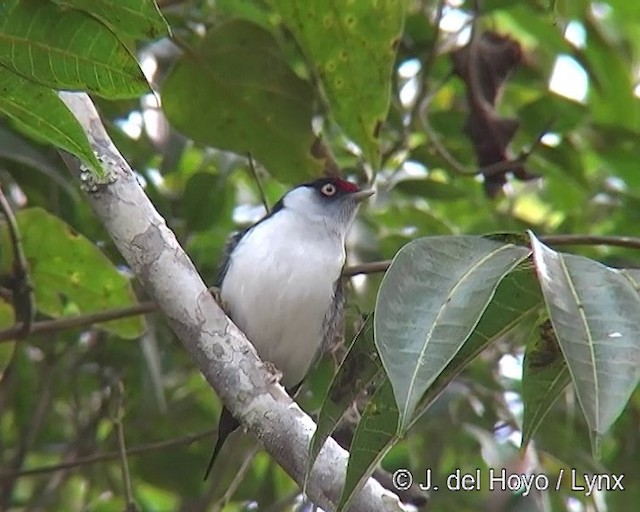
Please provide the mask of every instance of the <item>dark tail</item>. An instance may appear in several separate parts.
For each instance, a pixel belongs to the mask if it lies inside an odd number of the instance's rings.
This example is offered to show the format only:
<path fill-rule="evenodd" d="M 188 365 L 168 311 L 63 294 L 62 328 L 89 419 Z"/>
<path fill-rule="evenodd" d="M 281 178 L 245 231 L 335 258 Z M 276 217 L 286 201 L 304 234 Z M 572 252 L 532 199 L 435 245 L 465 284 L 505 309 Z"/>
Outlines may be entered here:
<path fill-rule="evenodd" d="M 218 454 L 228 436 L 236 430 L 240 425 L 238 421 L 234 418 L 226 407 L 223 407 L 218 424 L 218 435 L 216 443 L 209 463 L 204 476 L 204 480 L 207 480 Z"/>

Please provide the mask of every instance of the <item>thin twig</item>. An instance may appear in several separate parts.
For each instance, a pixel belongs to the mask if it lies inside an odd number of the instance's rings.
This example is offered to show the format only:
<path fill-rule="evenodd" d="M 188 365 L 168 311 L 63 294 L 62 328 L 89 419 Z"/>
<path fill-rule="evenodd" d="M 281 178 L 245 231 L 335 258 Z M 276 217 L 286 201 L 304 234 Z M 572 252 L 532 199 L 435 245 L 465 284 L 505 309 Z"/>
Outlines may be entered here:
<path fill-rule="evenodd" d="M 260 195 L 261 201 L 263 204 L 268 215 L 270 212 L 270 207 L 266 197 L 262 183 L 258 174 L 252 154 L 249 151 L 248 155 L 249 167 L 253 178 L 256 183 Z"/>
<path fill-rule="evenodd" d="M 579 235 L 564 235 L 554 235 L 540 236 L 539 239 L 545 243 L 551 245 L 559 246 L 566 245 L 599 245 L 621 247 L 640 250 L 640 238 L 619 236 Z M 355 275 L 370 274 L 385 272 L 389 267 L 392 260 L 382 260 L 380 261 L 369 262 L 348 267 L 343 272 L 344 277 L 350 277 Z"/>
<path fill-rule="evenodd" d="M 79 453 L 83 453 L 96 437 L 96 429 L 107 413 L 110 401 L 106 388 L 101 390 L 95 409 L 85 421 L 79 421 L 73 426 L 74 435 L 64 448 L 60 458 L 64 462 L 75 460 Z M 37 482 L 32 494 L 33 498 L 24 512 L 33 512 L 46 509 L 54 497 L 59 495 L 60 490 L 70 478 L 70 471 L 61 470 L 52 474 L 45 480 Z M 76 352 L 67 368 L 77 368 L 86 355 L 81 352 Z"/>
<path fill-rule="evenodd" d="M 30 334 L 34 334 L 49 333 L 69 329 L 88 326 L 113 320 L 135 316 L 152 312 L 156 310 L 155 302 L 147 301 L 126 307 L 113 309 L 89 314 L 63 318 L 55 320 L 47 320 L 36 322 L 33 324 Z M 20 333 L 22 329 L 22 323 L 17 324 L 0 332 L 0 343 L 14 340 Z"/>
<path fill-rule="evenodd" d="M 113 420 L 114 425 L 116 429 L 118 450 L 122 471 L 122 477 L 124 482 L 127 511 L 131 511 L 138 510 L 134 500 L 130 473 L 128 464 L 123 422 L 124 410 L 123 406 L 124 388 L 122 381 L 118 381 L 116 386 L 117 398 L 116 411 Z"/>
<path fill-rule="evenodd" d="M 477 174 L 477 170 L 468 168 L 448 151 L 448 150 L 440 140 L 439 136 L 428 120 L 427 114 L 420 117 L 420 123 L 424 132 L 428 135 L 429 139 L 428 141 L 436 151 L 446 162 L 456 174 L 464 176 L 474 176 Z"/>
<path fill-rule="evenodd" d="M 634 249 L 640 249 L 640 238 L 621 236 L 610 236 L 571 234 L 561 234 L 559 235 L 548 235 L 539 237 L 540 240 L 550 245 L 594 245 L 613 246 Z"/>
<path fill-rule="evenodd" d="M 83 327 L 109 321 L 152 312 L 156 310 L 156 305 L 151 301 L 147 301 L 132 306 L 84 315 L 56 320 L 47 320 L 34 323 L 31 334 L 49 333 L 72 328 Z M 539 237 L 542 241 L 551 245 L 598 245 L 620 247 L 640 250 L 640 238 L 621 236 L 578 235 L 562 234 Z M 380 273 L 386 271 L 390 264 L 391 260 L 382 260 L 355 265 L 344 268 L 343 277 L 351 277 L 355 275 Z M 21 324 L 18 324 L 0 332 L 0 343 L 13 340 L 20 330 Z"/>
<path fill-rule="evenodd" d="M 250 469 L 253 461 L 260 448 L 259 444 L 254 444 L 247 454 L 241 466 L 222 497 L 216 504 L 215 510 L 223 510 L 225 506 L 229 503 L 238 488 L 241 484 L 246 475 Z"/>
<path fill-rule="evenodd" d="M 33 289 L 28 270 L 28 263 L 24 253 L 19 228 L 11 207 L 0 186 L 0 207 L 7 222 L 8 230 L 13 252 L 13 274 L 11 280 L 11 289 L 13 293 L 13 303 L 16 316 L 21 322 L 20 328 L 16 335 L 17 338 L 25 338 L 31 331 L 35 315 L 35 309 Z"/>
<path fill-rule="evenodd" d="M 105 453 L 78 458 L 74 460 L 58 464 L 37 467 L 32 469 L 17 471 L 0 473 L 0 483 L 4 480 L 44 474 L 50 473 L 62 470 L 72 469 L 84 466 L 118 459 L 121 456 L 119 451 Z M 148 444 L 128 449 L 125 454 L 129 457 L 179 446 L 189 445 L 204 438 L 212 436 L 217 430 L 217 427 L 197 434 L 192 434 L 178 438 Z"/>
<path fill-rule="evenodd" d="M 431 46 L 428 53 L 422 62 L 419 74 L 419 78 L 422 86 L 417 96 L 410 112 L 410 119 L 412 120 L 423 115 L 423 105 L 426 101 L 429 95 L 428 78 L 428 74 L 431 70 L 436 58 L 438 51 L 438 42 L 441 32 L 441 23 L 444 11 L 445 0 L 439 0 L 436 10 L 434 25 L 435 28 Z"/>
<path fill-rule="evenodd" d="M 6 467 L 13 469 L 8 473 L 10 477 L 4 478 L 0 478 L 0 510 L 5 510 L 9 508 L 16 484 L 16 477 L 11 476 L 20 472 L 28 453 L 41 429 L 52 403 L 53 364 L 52 362 L 40 370 L 40 381 L 37 389 L 33 396 L 38 398 L 30 413 L 29 422 L 24 429 L 20 430 L 20 438 L 17 444 L 15 454 L 11 460 L 7 462 Z"/>
<path fill-rule="evenodd" d="M 549 131 L 555 121 L 554 119 L 550 119 L 539 132 L 535 140 L 528 148 L 522 149 L 516 158 L 506 161 L 502 161 L 479 168 L 476 172 L 487 177 L 512 170 L 516 167 L 521 167 L 531 155 L 542 143 L 542 139 Z"/>

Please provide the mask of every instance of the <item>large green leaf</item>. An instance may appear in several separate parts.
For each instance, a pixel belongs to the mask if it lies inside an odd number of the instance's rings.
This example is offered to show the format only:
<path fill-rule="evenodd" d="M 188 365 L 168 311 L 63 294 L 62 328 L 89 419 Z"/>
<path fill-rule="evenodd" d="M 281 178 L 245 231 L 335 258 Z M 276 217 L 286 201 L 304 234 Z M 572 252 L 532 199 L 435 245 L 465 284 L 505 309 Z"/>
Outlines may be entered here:
<path fill-rule="evenodd" d="M 426 198 L 446 201 L 462 199 L 466 197 L 465 192 L 452 183 L 448 183 L 431 179 L 407 179 L 399 182 L 394 188 L 408 195 L 419 196 Z"/>
<path fill-rule="evenodd" d="M 273 36 L 262 28 L 244 21 L 232 21 L 210 30 L 199 46 L 183 55 L 167 78 L 162 89 L 164 111 L 173 125 L 196 142 L 243 154 L 250 153 L 265 165 L 270 173 L 280 180 L 294 182 L 319 173 L 322 163 L 312 157 L 310 152 L 314 139 L 311 126 L 313 99 L 313 91 L 310 84 L 296 76 L 289 67 Z"/>
<path fill-rule="evenodd" d="M 52 183 L 58 186 L 74 201 L 80 200 L 80 190 L 76 188 L 72 181 L 72 176 L 68 173 L 61 170 L 57 162 L 52 162 L 46 153 L 47 150 L 24 137 L 11 127 L 11 120 L 4 123 L 0 122 L 0 157 L 18 163 L 24 167 L 25 172 L 13 172 L 13 178 L 19 182 L 24 190 L 21 178 L 31 178 L 45 189 L 50 192 Z M 47 180 L 43 180 L 39 174 L 46 176 Z M 0 70 L 0 75 L 4 72 Z"/>
<path fill-rule="evenodd" d="M 55 89 L 84 90 L 109 98 L 122 98 L 138 96 L 149 91 L 148 85 L 133 55 L 106 26 L 85 13 L 71 9 L 65 9 L 48 2 L 10 0 L 2 9 L 0 20 L 0 64 L 24 77 Z"/>
<path fill-rule="evenodd" d="M 470 337 L 446 367 L 438 376 L 423 396 L 417 408 L 412 424 L 420 418 L 429 408 L 449 383 L 463 370 L 491 343 L 517 328 L 538 312 L 543 304 L 541 291 L 537 283 L 534 272 L 527 261 L 520 264 L 501 281 L 496 290 L 495 294 Z"/>
<path fill-rule="evenodd" d="M 530 234 L 536 268 L 551 321 L 564 356 L 580 403 L 591 432 L 596 453 L 598 452 L 600 436 L 607 431 L 622 411 L 640 380 L 640 297 L 630 282 L 624 275 L 588 258 L 555 252 L 540 242 L 534 235 Z"/>
<path fill-rule="evenodd" d="M 382 282 L 376 301 L 374 328 L 376 345 L 387 373 L 392 383 L 401 418 L 400 428 L 405 429 L 411 420 L 417 404 L 424 393 L 453 358 L 470 335 L 480 319 L 502 278 L 530 253 L 526 248 L 492 241 L 481 237 L 462 236 L 458 237 L 434 237 L 415 240 L 401 249 L 394 259 Z"/>
<path fill-rule="evenodd" d="M 29 81 L 0 66 L 0 111 L 15 121 L 19 128 L 23 129 L 27 134 L 46 141 L 73 154 L 91 166 L 100 177 L 104 172 L 94 153 L 80 124 L 53 90 Z"/>
<path fill-rule="evenodd" d="M 120 38 L 124 36 L 132 37 L 136 39 L 153 39 L 167 35 L 169 31 L 166 23 L 153 0 L 54 0 L 57 4 L 82 10 L 95 17 L 112 28 L 115 34 Z"/>
<path fill-rule="evenodd" d="M 492 342 L 511 331 L 538 310 L 542 304 L 541 292 L 536 283 L 535 276 L 529 265 L 521 264 L 500 282 L 494 296 L 473 333 L 450 362 L 437 377 L 422 397 L 410 425 L 414 424 L 431 406 L 450 382 L 475 359 L 478 354 Z M 346 482 L 342 500 L 346 503 L 359 488 L 365 476 L 370 475 L 375 466 L 395 443 L 398 439 L 397 430 L 399 414 L 392 391 L 391 383 L 388 378 L 374 385 L 376 390 L 363 414 L 350 448 L 350 455 Z M 377 365 L 377 359 L 365 366 L 371 370 Z M 366 344 L 361 343 L 361 350 L 365 350 Z"/>
<path fill-rule="evenodd" d="M 218 221 L 230 201 L 233 208 L 233 198 L 225 188 L 225 178 L 208 172 L 197 172 L 190 177 L 186 185 L 182 198 L 182 212 L 188 227 L 193 230 L 198 231 L 209 229 L 212 225 Z"/>
<path fill-rule="evenodd" d="M 353 139 L 362 149 L 365 157 L 376 170 L 381 161 L 377 136 L 380 126 L 386 119 L 390 101 L 392 67 L 404 20 L 404 2 L 400 0 L 380 0 L 373 2 L 339 2 L 335 0 L 270 0 L 291 31 L 320 78 L 333 115 L 349 137 Z"/>
<path fill-rule="evenodd" d="M 28 261 L 30 276 L 33 283 L 37 310 L 42 313 L 55 318 L 77 314 L 87 314 L 131 305 L 137 302 L 129 278 L 118 271 L 104 254 L 91 242 L 56 217 L 39 208 L 20 210 L 16 215 L 25 255 Z M 145 326 L 143 317 L 130 317 L 100 324 L 101 328 L 125 338 L 136 338 L 143 333 Z M 8 273 L 12 264 L 9 253 L 2 251 L 0 263 L 0 273 Z M 0 240 L 3 247 L 10 247 L 6 226 L 0 225 Z"/>

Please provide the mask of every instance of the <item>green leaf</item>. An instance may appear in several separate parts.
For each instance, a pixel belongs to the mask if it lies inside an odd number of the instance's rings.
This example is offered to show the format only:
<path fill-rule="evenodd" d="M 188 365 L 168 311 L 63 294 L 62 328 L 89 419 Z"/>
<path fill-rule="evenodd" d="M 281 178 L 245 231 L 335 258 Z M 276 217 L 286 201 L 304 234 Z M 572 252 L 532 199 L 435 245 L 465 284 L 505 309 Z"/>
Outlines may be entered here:
<path fill-rule="evenodd" d="M 410 179 L 399 182 L 394 188 L 408 195 L 420 196 L 425 198 L 443 200 L 453 200 L 465 198 L 466 196 L 465 192 L 451 183 L 442 182 L 430 179 Z"/>
<path fill-rule="evenodd" d="M 631 284 L 636 291 L 636 292 L 640 293 L 640 269 L 622 269 L 617 271 L 626 278 Z"/>
<path fill-rule="evenodd" d="M 541 325 L 536 325 L 532 334 L 532 340 L 528 342 L 523 362 L 522 397 L 524 408 L 521 449 L 525 449 L 535 434 L 550 409 L 562 395 L 562 392 L 570 382 L 571 378 L 551 324 L 548 319 Z"/>
<path fill-rule="evenodd" d="M 29 272 L 33 283 L 37 310 L 46 315 L 57 318 L 74 314 L 86 314 L 133 305 L 137 302 L 130 280 L 116 269 L 106 256 L 92 243 L 58 218 L 39 208 L 31 208 L 17 212 L 16 217 L 22 239 L 24 252 L 29 264 Z M 103 329 L 129 339 L 139 337 L 145 330 L 144 318 L 139 316 L 97 324 Z M 3 252 L 0 261 L 0 272 L 8 272 L 11 264 L 10 256 Z M 9 241 L 6 226 L 0 224 L 0 240 L 3 246 L 8 247 Z"/>
<path fill-rule="evenodd" d="M 17 130 L 10 127 L 11 122 L 7 119 L 7 123 L 0 123 L 0 158 L 21 164 L 19 168 L 14 167 L 12 177 L 19 183 L 25 194 L 30 195 L 31 188 L 27 185 L 27 191 L 23 183 L 31 181 L 40 185 L 42 189 L 50 193 L 52 182 L 65 192 L 71 200 L 75 202 L 80 199 L 80 192 L 75 186 L 69 173 L 63 174 L 62 170 L 45 154 L 46 150 L 42 146 L 38 146 L 17 132 Z M 47 176 L 48 180 L 42 180 L 38 173 Z M 25 171 L 21 171 L 23 165 Z M 39 173 L 31 172 L 34 170 Z"/>
<path fill-rule="evenodd" d="M 463 370 L 492 342 L 500 338 L 521 324 L 542 306 L 542 297 L 533 272 L 529 265 L 522 263 L 500 282 L 494 296 L 473 333 L 442 372 L 437 377 L 433 383 L 422 397 L 410 425 L 414 424 L 431 406 L 450 382 Z M 387 393 L 391 382 L 386 378 L 381 385 L 375 385 L 376 391 L 362 417 L 351 446 L 347 480 L 350 491 L 344 491 L 343 497 L 345 501 L 357 491 L 365 476 L 369 475 L 377 463 L 397 441 L 397 429 L 399 414 L 394 404 L 394 395 Z M 361 350 L 365 350 L 366 346 L 362 344 Z"/>
<path fill-rule="evenodd" d="M 530 233 L 535 265 L 551 321 L 564 356 L 580 403 L 591 432 L 594 451 L 598 455 L 601 435 L 607 431 L 623 410 L 631 394 L 640 380 L 640 304 L 640 296 L 625 276 L 599 263 L 584 257 L 556 252 L 546 246 Z"/>
<path fill-rule="evenodd" d="M 387 378 L 373 396 L 364 411 L 356 429 L 350 448 L 350 452 L 344 486 L 337 511 L 347 510 L 352 499 L 358 492 L 379 461 L 384 457 L 391 445 L 398 428 L 399 412 L 394 400 L 394 392 L 390 382 Z"/>
<path fill-rule="evenodd" d="M 331 434 L 342 417 L 362 390 L 373 382 L 384 378 L 384 372 L 375 347 L 373 336 L 373 313 L 368 318 L 354 339 L 345 358 L 338 369 L 323 402 L 317 421 L 317 427 L 309 447 L 309 459 L 305 481 L 308 476 L 319 453 L 326 440 Z"/>
<path fill-rule="evenodd" d="M 517 264 L 529 255 L 528 249 L 508 244 L 502 244 L 479 237 L 463 236 L 459 237 L 436 237 L 414 240 L 399 251 L 383 279 L 376 301 L 374 328 L 376 345 L 384 366 L 393 386 L 401 417 L 400 429 L 406 429 L 423 394 L 453 358 L 473 331 L 494 294 L 499 283 Z"/>
<path fill-rule="evenodd" d="M 169 29 L 154 0 L 53 0 L 62 7 L 70 7 L 84 11 L 112 28 L 116 36 L 121 39 L 125 36 L 137 39 L 155 39 L 169 34 Z"/>
<path fill-rule="evenodd" d="M 380 163 L 378 133 L 380 126 L 386 119 L 390 103 L 391 77 L 396 50 L 404 22 L 404 2 L 400 0 L 381 0 L 374 2 L 338 2 L 334 0 L 299 1 L 283 0 L 270 0 L 272 4 L 282 17 L 285 24 L 292 32 L 321 81 L 334 118 L 343 129 L 362 149 L 366 159 L 376 171 Z"/>
<path fill-rule="evenodd" d="M 274 177 L 283 181 L 296 182 L 319 173 L 322 169 L 321 162 L 313 158 L 310 153 L 314 138 L 311 127 L 313 92 L 309 83 L 299 78 L 292 72 L 272 35 L 256 25 L 240 20 L 229 22 L 209 31 L 199 47 L 183 54 L 165 81 L 162 91 L 164 111 L 171 123 L 179 130 L 198 143 L 242 154 L 250 153 L 264 165 Z"/>
<path fill-rule="evenodd" d="M 577 102 L 552 93 L 548 93 L 541 96 L 535 100 L 523 106 L 519 111 L 518 118 L 521 123 L 520 129 L 526 132 L 533 137 L 539 135 L 542 130 L 547 129 L 552 132 L 563 133 L 570 131 L 578 127 L 583 121 L 587 113 L 585 106 Z"/>
<path fill-rule="evenodd" d="M 134 57 L 109 29 L 93 18 L 79 11 L 61 8 L 52 3 L 46 2 L 12 0 L 9 4 L 2 7 L 3 14 L 0 18 L 0 64 L 28 79 L 56 89 L 83 90 L 113 99 L 139 96 L 149 91 L 149 87 Z"/>
<path fill-rule="evenodd" d="M 0 111 L 15 121 L 19 127 L 29 135 L 42 139 L 73 154 L 91 166 L 99 178 L 103 176 L 104 172 L 91 147 L 83 129 L 77 120 L 54 91 L 27 80 L 15 74 L 0 66 Z"/>
<path fill-rule="evenodd" d="M 623 55 L 620 48 L 615 46 L 596 21 L 589 18 L 585 18 L 586 39 L 587 43 L 586 48 L 578 52 L 585 60 L 589 67 L 594 86 L 589 88 L 589 95 L 590 115 L 593 122 L 610 124 L 635 131 L 639 128 L 640 114 L 637 99 L 634 95 L 634 86 L 635 79 L 628 61 Z"/>
<path fill-rule="evenodd" d="M 225 179 L 219 176 L 206 172 L 198 172 L 191 176 L 188 181 L 183 194 L 181 205 L 185 219 L 189 228 L 196 231 L 205 230 L 211 227 L 219 218 L 222 213 L 225 209 L 225 205 L 234 198 L 225 189 Z"/>

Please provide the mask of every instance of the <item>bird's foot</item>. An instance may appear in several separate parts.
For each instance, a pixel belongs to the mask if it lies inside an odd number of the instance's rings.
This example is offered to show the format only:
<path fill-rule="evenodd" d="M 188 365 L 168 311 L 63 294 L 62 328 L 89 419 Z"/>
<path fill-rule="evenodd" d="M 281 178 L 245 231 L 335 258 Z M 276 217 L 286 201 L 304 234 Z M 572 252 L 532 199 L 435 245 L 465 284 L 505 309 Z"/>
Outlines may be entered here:
<path fill-rule="evenodd" d="M 263 363 L 265 368 L 271 376 L 272 380 L 272 383 L 276 383 L 281 381 L 282 377 L 282 373 L 275 365 L 275 364 L 269 361 L 264 361 Z"/>
<path fill-rule="evenodd" d="M 223 300 L 221 296 L 221 292 L 220 288 L 216 287 L 211 287 L 209 290 L 214 299 L 223 311 L 228 314 L 228 310 L 226 302 L 224 301 Z"/>

